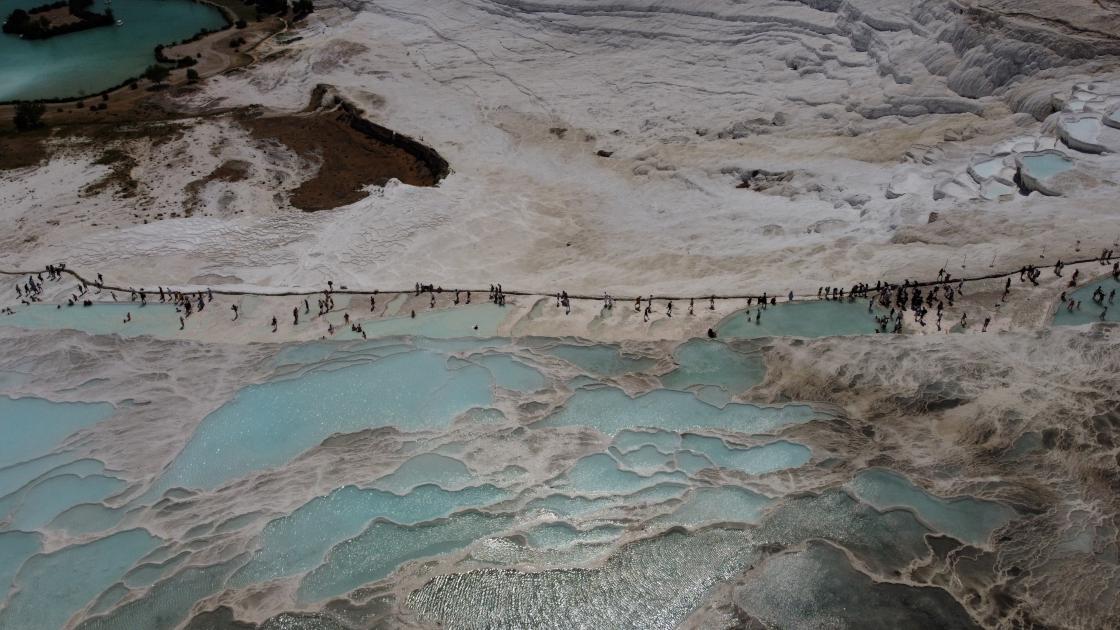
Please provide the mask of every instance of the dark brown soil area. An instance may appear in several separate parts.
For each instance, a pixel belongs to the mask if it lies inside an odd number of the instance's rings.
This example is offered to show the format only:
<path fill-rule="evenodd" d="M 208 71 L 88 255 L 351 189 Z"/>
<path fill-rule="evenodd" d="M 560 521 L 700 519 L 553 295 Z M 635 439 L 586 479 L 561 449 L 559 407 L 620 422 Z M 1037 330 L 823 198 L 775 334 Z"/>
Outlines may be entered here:
<path fill-rule="evenodd" d="M 290 202 L 296 207 L 306 211 L 329 209 L 353 203 L 369 195 L 362 188 L 368 185 L 384 185 L 391 177 L 413 186 L 434 186 L 445 173 L 435 173 L 424 157 L 406 149 L 372 137 L 353 127 L 354 116 L 344 111 L 337 110 L 328 112 L 270 117 L 244 118 L 242 123 L 256 139 L 277 141 L 298 155 L 319 160 L 320 166 L 317 173 L 290 192 Z"/>
<path fill-rule="evenodd" d="M 49 136 L 49 131 L 44 129 L 30 132 L 0 134 L 0 170 L 14 169 L 35 166 L 46 159 L 47 153 L 43 143 Z"/>
<path fill-rule="evenodd" d="M 97 194 L 105 190 L 114 189 L 121 196 L 126 198 L 135 197 L 140 184 L 131 175 L 132 171 L 137 165 L 137 160 L 124 150 L 115 148 L 111 148 L 103 151 L 102 155 L 93 163 L 111 168 L 106 175 L 82 189 L 82 194 L 87 195 Z"/>
<path fill-rule="evenodd" d="M 207 176 L 203 181 L 215 181 L 238 182 L 247 179 L 250 167 L 250 163 L 240 160 L 227 160 Z"/>
<path fill-rule="evenodd" d="M 185 188 L 187 199 L 184 205 L 184 216 L 192 216 L 199 205 L 199 194 L 205 185 L 211 182 L 218 181 L 234 183 L 248 179 L 252 164 L 242 160 L 227 160 L 206 176 L 188 183 Z"/>

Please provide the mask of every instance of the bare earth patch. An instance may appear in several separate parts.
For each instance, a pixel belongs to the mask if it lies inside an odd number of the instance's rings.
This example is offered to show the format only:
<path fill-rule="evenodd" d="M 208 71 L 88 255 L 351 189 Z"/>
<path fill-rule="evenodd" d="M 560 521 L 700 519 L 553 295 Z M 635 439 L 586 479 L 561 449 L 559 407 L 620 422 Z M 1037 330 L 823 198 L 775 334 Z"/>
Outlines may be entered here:
<path fill-rule="evenodd" d="M 217 181 L 235 183 L 248 179 L 251 165 L 248 161 L 234 159 L 225 161 L 206 176 L 188 183 L 185 188 L 188 201 L 185 205 L 185 216 L 191 216 L 199 202 L 199 194 L 208 183 Z"/>
<path fill-rule="evenodd" d="M 32 132 L 16 133 L 11 133 L 0 135 L 0 170 L 6 170 L 30 167 L 40 164 L 47 156 L 47 152 L 44 146 L 44 141 L 50 133 L 44 129 Z"/>
<path fill-rule="evenodd" d="M 435 173 L 423 158 L 406 149 L 374 138 L 354 128 L 351 124 L 353 115 L 342 110 L 310 114 L 247 118 L 240 120 L 254 138 L 279 142 L 297 154 L 320 162 L 318 172 L 290 192 L 291 205 L 306 211 L 329 209 L 353 203 L 369 195 L 363 188 L 370 185 L 381 186 L 393 178 L 414 186 L 435 186 L 444 173 Z"/>

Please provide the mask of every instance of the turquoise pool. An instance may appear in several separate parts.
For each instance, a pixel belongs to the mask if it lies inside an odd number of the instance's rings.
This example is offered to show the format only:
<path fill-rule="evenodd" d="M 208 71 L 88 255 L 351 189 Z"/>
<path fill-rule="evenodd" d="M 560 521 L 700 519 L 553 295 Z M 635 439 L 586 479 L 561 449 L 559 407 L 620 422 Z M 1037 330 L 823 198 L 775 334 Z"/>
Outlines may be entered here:
<path fill-rule="evenodd" d="M 155 62 L 154 46 L 188 39 L 202 29 L 218 30 L 226 25 L 225 17 L 214 7 L 189 0 L 117 0 L 110 5 L 121 26 L 97 28 L 42 40 L 26 41 L 12 35 L 0 34 L 0 57 L 5 61 L 0 68 L 0 101 L 65 98 L 94 94 L 142 73 L 145 68 Z M 6 0 L 0 5 L 1 21 L 15 8 L 30 8 L 44 4 L 47 0 Z M 106 0 L 97 0 L 91 10 L 104 11 Z"/>

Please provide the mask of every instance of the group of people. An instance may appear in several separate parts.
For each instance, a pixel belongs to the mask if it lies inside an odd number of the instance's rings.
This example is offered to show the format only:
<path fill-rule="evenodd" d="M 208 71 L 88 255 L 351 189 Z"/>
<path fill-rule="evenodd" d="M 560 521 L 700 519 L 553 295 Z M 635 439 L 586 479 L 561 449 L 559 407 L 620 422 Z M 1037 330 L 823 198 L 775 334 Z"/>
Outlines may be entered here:
<path fill-rule="evenodd" d="M 817 298 L 834 301 L 868 299 L 868 311 L 873 312 L 876 305 L 890 311 L 886 314 L 875 316 L 876 332 L 902 332 L 904 313 L 911 312 L 918 325 L 927 326 L 926 319 L 935 308 L 937 330 L 941 332 L 944 309 L 954 306 L 954 299 L 963 293 L 964 281 L 941 269 L 936 282 L 930 285 L 905 281 L 899 285 L 877 282 L 874 287 L 866 283 L 857 283 L 848 288 L 829 286 L 818 287 Z M 212 291 L 181 292 L 159 286 L 157 290 L 160 302 L 173 304 L 179 316 L 180 330 L 184 330 L 186 321 L 194 312 L 201 312 L 213 298 Z M 30 274 L 25 281 L 16 283 L 15 290 L 22 304 L 29 305 L 43 300 L 44 281 L 61 281 L 66 270 L 64 263 L 46 265 L 45 273 Z M 96 283 L 87 286 L 84 280 L 66 300 L 66 306 L 93 306 L 89 293 L 100 294 L 105 287 L 102 275 L 98 272 Z M 755 322 L 760 323 L 762 311 L 777 304 L 777 298 L 764 293 L 761 297 L 747 297 L 747 318 L 757 299 Z M 1100 320 L 1106 319 L 1108 308 L 1115 300 L 1115 288 L 1106 294 L 1103 288 L 1097 286 L 1092 295 L 1093 302 L 1102 308 Z M 323 316 L 334 310 L 333 281 L 329 281 L 318 302 L 318 315 Z M 654 296 L 635 298 L 634 311 L 642 313 L 644 322 L 648 322 L 654 313 Z M 1112 263 L 1112 277 L 1120 282 L 1120 261 L 1114 261 L 1114 250 L 1104 249 L 1097 260 L 1102 267 Z M 1019 271 L 1019 280 L 1038 286 L 1042 268 L 1026 264 Z M 436 294 L 444 292 L 442 287 L 418 282 L 414 286 L 415 297 L 427 292 L 431 295 L 429 308 L 436 308 Z M 489 302 L 505 307 L 507 297 L 500 284 L 490 284 Z M 571 313 L 571 298 L 565 290 L 554 294 L 557 308 L 564 308 L 566 316 Z M 147 305 L 149 294 L 145 289 L 129 287 L 129 301 Z M 1069 312 L 1081 309 L 1081 302 L 1061 292 L 1060 300 Z M 471 291 L 455 290 L 453 304 L 471 304 Z M 366 334 L 360 323 L 350 321 L 349 314 L 344 314 L 345 324 L 366 339 Z M 612 310 L 616 299 L 605 291 L 602 298 L 604 310 Z M 664 309 L 666 318 L 673 318 L 675 301 L 666 298 Z M 1052 268 L 1056 276 L 1061 277 L 1067 264 L 1059 259 Z M 1002 301 L 1006 301 L 1011 291 L 1012 279 L 1009 275 L 1005 282 Z M 1067 286 L 1076 288 L 1081 272 L 1075 268 Z M 293 326 L 299 326 L 301 313 L 298 306 L 292 309 Z M 376 312 L 378 291 L 369 296 L 370 312 Z M 687 315 L 694 315 L 696 298 L 689 298 Z M 309 299 L 303 298 L 303 315 L 310 315 Z M 968 313 L 961 313 L 961 328 L 968 327 Z M 270 325 L 273 332 L 278 330 L 278 319 L 272 315 Z M 708 310 L 714 311 L 716 295 L 709 296 Z M 232 303 L 233 321 L 239 318 L 239 306 Z M 986 317 L 981 329 L 986 331 L 992 318 Z M 4 307 L 0 314 L 13 314 L 11 307 Z M 786 297 L 792 303 L 796 298 L 791 290 Z M 328 323 L 328 333 L 334 335 L 333 324 Z M 132 322 L 130 311 L 122 322 Z M 109 291 L 113 300 L 117 301 L 116 291 Z M 416 318 L 416 310 L 411 310 L 411 317 Z"/>
<path fill-rule="evenodd" d="M 896 334 L 902 332 L 904 313 L 913 312 L 914 320 L 923 327 L 927 325 L 926 318 L 936 305 L 936 328 L 940 332 L 946 302 L 951 308 L 957 296 L 963 294 L 963 280 L 958 280 L 955 287 L 951 284 L 952 276 L 942 269 L 939 273 L 939 282 L 925 290 L 917 283 L 911 283 L 907 278 L 900 286 L 877 282 L 873 295 L 868 302 L 868 309 L 870 313 L 876 304 L 885 309 L 890 309 L 888 315 L 879 315 L 875 317 L 877 325 L 876 332 L 885 332 L 889 329 Z M 862 296 L 870 295 L 872 291 L 867 284 L 859 291 Z M 962 313 L 962 327 L 967 327 L 967 313 Z M 985 323 L 985 329 L 990 318 Z"/>

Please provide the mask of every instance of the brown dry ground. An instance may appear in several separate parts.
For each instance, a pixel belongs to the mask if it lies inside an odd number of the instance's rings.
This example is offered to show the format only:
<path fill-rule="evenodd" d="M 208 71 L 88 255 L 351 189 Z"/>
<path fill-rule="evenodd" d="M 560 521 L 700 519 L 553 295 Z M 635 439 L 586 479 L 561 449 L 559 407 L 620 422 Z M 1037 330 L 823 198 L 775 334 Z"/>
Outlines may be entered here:
<path fill-rule="evenodd" d="M 240 121 L 256 139 L 279 142 L 298 155 L 317 160 L 320 165 L 316 174 L 291 191 L 290 202 L 296 207 L 306 211 L 329 209 L 356 202 L 369 195 L 362 188 L 368 185 L 384 185 L 391 177 L 414 186 L 434 186 L 438 180 L 425 163 L 407 151 L 371 138 L 350 127 L 346 113 L 339 112 L 323 112 L 296 115 L 244 118 Z"/>
<path fill-rule="evenodd" d="M 241 160 L 227 160 L 206 176 L 188 183 L 185 188 L 187 195 L 187 200 L 184 204 L 184 216 L 192 216 L 200 203 L 199 194 L 208 183 L 218 181 L 234 183 L 248 179 L 252 165 L 248 162 Z"/>
<path fill-rule="evenodd" d="M 276 143 L 310 163 L 307 179 L 289 192 L 291 205 L 305 211 L 331 209 L 359 201 L 370 194 L 363 189 L 369 185 L 382 186 L 393 177 L 413 186 L 434 186 L 439 179 L 424 161 L 406 150 L 373 138 L 351 127 L 348 114 L 340 111 L 318 111 L 292 115 L 262 116 L 253 108 L 208 113 L 206 117 L 231 117 L 247 129 L 256 141 Z M 83 196 L 109 191 L 123 198 L 135 197 L 142 189 L 141 183 L 132 177 L 137 155 L 149 153 L 145 150 L 179 138 L 192 126 L 191 117 L 168 112 L 146 101 L 147 106 L 125 120 L 97 122 L 74 122 L 24 133 L 0 132 L 0 170 L 29 167 L 42 163 L 53 150 L 91 151 L 97 164 L 112 167 L 105 176 L 80 191 Z M 207 176 L 188 184 L 184 215 L 191 216 L 198 201 L 197 195 L 209 181 L 239 182 L 248 178 L 250 164 L 235 160 L 226 162 Z"/>
<path fill-rule="evenodd" d="M 358 201 L 369 194 L 362 189 L 370 185 L 384 185 L 391 177 L 415 186 L 437 185 L 440 176 L 409 151 L 371 137 L 351 127 L 347 113 L 340 111 L 319 112 L 315 94 L 309 108 L 298 115 L 260 116 L 255 110 L 223 108 L 218 99 L 203 110 L 190 113 L 178 112 L 169 96 L 181 96 L 199 87 L 185 83 L 185 70 L 174 70 L 167 86 L 153 86 L 141 79 L 139 89 L 121 88 L 106 95 L 47 105 L 44 118 L 47 128 L 19 134 L 13 128 L 14 105 L 0 105 L 0 171 L 40 165 L 56 149 L 93 150 L 96 163 L 111 167 L 106 176 L 80 191 L 88 196 L 108 189 L 125 198 L 136 196 L 142 185 L 131 176 L 137 162 L 131 146 L 155 146 L 179 136 L 192 118 L 231 115 L 249 130 L 255 140 L 279 143 L 314 166 L 309 178 L 289 193 L 292 205 L 306 211 L 330 209 Z M 247 29 L 229 29 L 193 42 L 165 49 L 170 57 L 195 56 L 199 62 L 195 68 L 203 77 L 233 71 L 260 60 L 255 53 L 256 45 L 289 27 L 284 20 L 275 17 L 249 24 Z M 189 198 L 197 202 L 197 193 L 209 181 L 239 182 L 247 177 L 247 165 L 228 162 L 209 175 L 188 185 Z M 228 46 L 232 38 L 241 36 L 248 42 L 237 50 Z M 232 10 L 244 7 L 236 0 L 223 0 L 236 5 Z M 184 214 L 190 215 L 194 204 L 189 202 Z"/>
<path fill-rule="evenodd" d="M 46 158 L 47 154 L 44 142 L 49 136 L 49 130 L 41 129 L 36 131 L 19 133 L 12 132 L 0 134 L 0 170 L 23 168 L 37 165 Z"/>
<path fill-rule="evenodd" d="M 34 19 L 42 18 L 46 18 L 51 26 L 60 26 L 80 22 L 79 18 L 71 14 L 68 7 L 62 7 L 35 14 Z"/>

